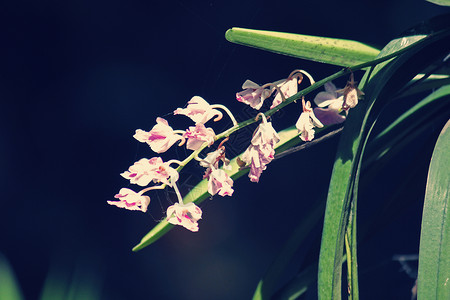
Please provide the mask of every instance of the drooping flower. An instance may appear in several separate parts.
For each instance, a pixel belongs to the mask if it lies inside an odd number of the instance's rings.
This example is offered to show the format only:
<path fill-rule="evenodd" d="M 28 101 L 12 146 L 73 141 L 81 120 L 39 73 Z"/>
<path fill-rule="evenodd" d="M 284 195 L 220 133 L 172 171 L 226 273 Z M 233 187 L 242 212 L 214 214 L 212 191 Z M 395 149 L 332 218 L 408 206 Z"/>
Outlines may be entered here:
<path fill-rule="evenodd" d="M 171 167 L 169 163 L 164 163 L 160 157 L 154 157 L 150 159 L 144 158 L 136 162 L 131 166 L 130 166 L 129 170 L 122 173 L 121 174 L 124 178 L 129 179 L 131 183 L 140 185 L 141 186 L 146 186 L 152 181 L 156 183 L 161 182 L 170 186 L 172 182 L 177 182 L 179 175 L 177 171 Z"/>
<path fill-rule="evenodd" d="M 116 207 L 124 208 L 130 210 L 139 210 L 145 213 L 150 202 L 150 197 L 141 195 L 127 188 L 122 188 L 119 193 L 114 196 L 116 198 L 120 201 L 107 201 L 108 204 L 118 206 Z"/>
<path fill-rule="evenodd" d="M 224 151 L 221 147 L 216 150 L 208 153 L 205 158 L 204 158 L 198 163 L 203 167 L 208 168 L 212 165 L 213 167 L 218 168 L 219 166 L 219 162 L 221 159 L 224 163 L 224 165 L 229 163 L 229 160 L 225 158 L 224 153 Z"/>
<path fill-rule="evenodd" d="M 263 115 L 263 121 L 258 127 L 253 135 L 250 146 L 246 150 L 240 159 L 241 162 L 245 163 L 245 165 L 250 165 L 249 179 L 253 182 L 258 182 L 262 171 L 266 169 L 266 165 L 271 162 L 274 158 L 275 151 L 274 150 L 275 144 L 279 142 L 280 138 L 272 126 L 270 121 L 268 123 Z"/>
<path fill-rule="evenodd" d="M 206 157 L 199 161 L 200 166 L 207 168 L 203 177 L 204 178 L 209 178 L 210 172 L 211 174 L 212 169 L 218 169 L 219 167 L 219 162 L 222 161 L 223 165 L 223 169 L 227 170 L 231 170 L 231 166 L 229 165 L 230 161 L 230 160 L 225 157 L 225 147 L 220 147 L 215 151 L 209 152 L 206 156 Z"/>
<path fill-rule="evenodd" d="M 288 98 L 292 96 L 298 92 L 298 78 L 295 76 L 292 77 L 287 79 L 276 85 L 279 87 L 279 88 L 284 97 L 284 98 Z M 280 93 L 277 91 L 271 106 L 270 109 L 272 109 L 282 103 L 283 99 Z"/>
<path fill-rule="evenodd" d="M 180 114 L 185 115 L 192 119 L 196 123 L 205 123 L 212 118 L 216 116 L 215 120 L 220 120 L 223 116 L 222 112 L 212 108 L 210 104 L 200 96 L 194 96 L 187 104 L 186 108 L 179 108 L 174 111 L 174 115 Z"/>
<path fill-rule="evenodd" d="M 192 203 L 184 204 L 177 203 L 167 208 L 167 221 L 172 224 L 176 225 L 180 225 L 191 231 L 196 232 L 199 230 L 197 220 L 201 219 L 202 213 L 201 209 L 193 203 Z"/>
<path fill-rule="evenodd" d="M 270 144 L 273 148 L 275 145 L 280 139 L 279 135 L 277 133 L 273 128 L 271 122 L 261 122 L 255 131 L 252 137 L 251 144 L 255 145 L 256 146 L 263 146 L 267 144 Z"/>
<path fill-rule="evenodd" d="M 346 116 L 339 114 L 343 111 L 342 107 L 344 102 L 344 97 L 339 95 L 336 86 L 331 82 L 327 82 L 324 86 L 325 90 L 317 94 L 314 100 L 315 104 L 319 107 L 314 108 L 314 113 L 317 118 L 324 125 L 329 125 L 338 124 L 344 122 L 346 118 Z"/>
<path fill-rule="evenodd" d="M 259 179 L 262 173 L 267 167 L 266 167 L 274 158 L 275 152 L 273 148 L 269 143 L 265 146 L 255 146 L 251 144 L 246 150 L 240 159 L 246 164 L 244 165 L 250 165 L 250 171 L 248 176 L 252 182 L 259 182 Z"/>
<path fill-rule="evenodd" d="M 208 185 L 208 192 L 212 195 L 214 195 L 218 193 L 220 196 L 232 196 L 232 195 L 234 191 L 232 188 L 233 184 L 233 180 L 230 177 L 224 170 L 212 168 L 212 170 L 209 176 Z"/>
<path fill-rule="evenodd" d="M 341 92 L 343 95 L 343 103 L 342 108 L 343 110 L 347 110 L 351 108 L 353 108 L 358 104 L 358 100 L 364 93 L 360 90 L 357 88 L 353 73 L 350 74 L 350 78 L 343 90 L 339 90 L 336 92 Z"/>
<path fill-rule="evenodd" d="M 296 124 L 296 127 L 301 134 L 300 137 L 303 141 L 311 141 L 314 137 L 314 127 L 323 127 L 323 124 L 316 118 L 312 109 L 311 108 L 311 103 L 308 101 L 305 103 L 304 99 L 302 99 L 303 112 L 301 114 Z"/>
<path fill-rule="evenodd" d="M 224 170 L 231 170 L 231 166 L 229 164 L 230 161 L 225 157 L 225 146 L 222 145 L 229 139 L 225 138 L 220 144 L 217 150 L 212 152 L 208 153 L 206 157 L 198 162 L 201 166 L 206 168 L 203 178 L 208 180 L 208 192 L 212 195 L 219 193 L 220 196 L 231 196 L 234 190 L 232 189 L 233 181 L 230 177 Z M 219 169 L 219 162 L 222 161 L 222 168 L 224 169 Z"/>
<path fill-rule="evenodd" d="M 259 110 L 263 104 L 264 100 L 268 98 L 272 93 L 273 89 L 263 87 L 250 80 L 246 80 L 242 86 L 243 91 L 236 93 L 236 99 L 239 101 L 249 105 L 254 109 Z"/>
<path fill-rule="evenodd" d="M 183 137 L 188 139 L 187 143 L 186 145 L 187 149 L 194 150 L 196 150 L 200 148 L 204 142 L 208 142 L 208 147 L 214 143 L 215 134 L 213 129 L 211 128 L 206 128 L 203 123 L 198 123 L 194 126 L 189 127 L 183 135 Z"/>
<path fill-rule="evenodd" d="M 156 120 L 157 124 L 156 124 L 149 133 L 140 129 L 137 129 L 135 134 L 133 137 L 139 141 L 147 143 L 155 153 L 161 153 L 167 151 L 176 141 L 184 139 L 179 135 L 174 133 L 173 129 L 169 126 L 167 121 L 165 119 L 158 117 Z"/>

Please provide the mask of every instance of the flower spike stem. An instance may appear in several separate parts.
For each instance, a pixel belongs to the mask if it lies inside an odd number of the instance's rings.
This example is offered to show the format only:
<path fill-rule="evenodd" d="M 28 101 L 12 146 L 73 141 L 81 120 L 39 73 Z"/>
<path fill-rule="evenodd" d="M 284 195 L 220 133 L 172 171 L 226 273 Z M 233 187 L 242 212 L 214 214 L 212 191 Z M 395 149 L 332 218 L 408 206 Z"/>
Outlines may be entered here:
<path fill-rule="evenodd" d="M 203 161 L 202 157 L 201 159 L 197 154 L 194 158 L 195 160 L 201 162 L 199 161 Z"/>
<path fill-rule="evenodd" d="M 308 77 L 309 81 L 310 81 L 310 85 L 311 85 L 315 84 L 315 80 L 313 78 L 307 71 L 301 69 L 297 69 L 293 71 L 292 71 L 289 76 L 288 78 L 290 78 L 296 74 L 296 73 L 300 73 L 303 74 Z"/>
<path fill-rule="evenodd" d="M 157 186 L 153 186 L 143 189 L 140 191 L 138 193 L 139 196 L 143 195 L 144 193 L 151 190 L 164 189 L 166 186 L 166 184 L 164 184 Z"/>
<path fill-rule="evenodd" d="M 179 165 L 180 165 L 184 164 L 180 161 L 175 159 L 171 159 L 173 160 L 170 160 L 167 162 L 169 165 L 173 163 L 175 163 Z"/>
<path fill-rule="evenodd" d="M 276 89 L 280 95 L 282 99 L 282 102 L 285 102 L 286 100 L 285 96 L 284 95 L 278 85 L 273 83 L 267 83 L 260 87 L 262 88 L 271 87 Z"/>
<path fill-rule="evenodd" d="M 178 188 L 175 181 L 174 183 L 173 181 L 172 185 L 174 189 L 178 199 L 179 204 L 183 205 L 184 204 L 180 193 Z"/>
<path fill-rule="evenodd" d="M 255 121 L 257 121 L 260 116 L 261 118 L 263 123 L 266 124 L 267 122 L 267 120 L 265 114 L 261 113 L 258 113 L 256 117 L 255 116 Z"/>
<path fill-rule="evenodd" d="M 214 104 L 209 107 L 214 108 L 219 108 L 223 110 L 227 113 L 231 120 L 233 124 L 233 126 L 236 126 L 238 124 L 236 120 L 231 112 L 228 108 L 223 105 L 219 104 Z M 216 118 L 216 119 L 213 120 L 216 121 L 221 120 Z"/>

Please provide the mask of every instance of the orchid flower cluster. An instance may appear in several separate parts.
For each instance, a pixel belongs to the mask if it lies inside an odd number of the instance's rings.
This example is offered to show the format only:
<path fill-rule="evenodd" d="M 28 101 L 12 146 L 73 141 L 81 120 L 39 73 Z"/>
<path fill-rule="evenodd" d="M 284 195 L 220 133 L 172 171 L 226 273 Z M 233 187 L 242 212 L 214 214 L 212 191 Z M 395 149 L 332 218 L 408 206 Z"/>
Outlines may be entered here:
<path fill-rule="evenodd" d="M 140 142 L 148 144 L 151 150 L 159 154 L 165 152 L 177 142 L 179 147 L 185 145 L 188 150 L 193 150 L 192 154 L 182 162 L 174 159 L 164 162 L 161 157 L 141 158 L 120 175 L 132 183 L 145 188 L 137 192 L 124 187 L 115 195 L 116 201 L 106 201 L 110 204 L 125 209 L 146 212 L 151 198 L 143 194 L 149 191 L 170 187 L 174 189 L 178 202 L 168 207 L 165 218 L 171 224 L 180 225 L 193 232 L 198 231 L 198 221 L 202 216 L 202 211 L 194 202 L 184 203 L 177 185 L 180 170 L 193 159 L 197 160 L 201 166 L 205 168 L 204 179 L 208 180 L 208 191 L 209 195 L 233 196 L 233 181 L 226 171 L 231 169 L 224 144 L 228 141 L 228 135 L 240 128 L 233 115 L 225 106 L 218 104 L 211 105 L 201 97 L 195 95 L 185 107 L 176 109 L 172 114 L 188 116 L 196 125 L 190 126 L 185 130 L 174 130 L 165 119 L 158 117 L 153 128 L 149 132 L 137 128 L 133 137 Z M 345 119 L 349 109 L 355 107 L 362 92 L 357 89 L 352 75 L 344 89 L 337 89 L 332 82 L 325 83 L 325 92 L 318 93 L 314 100 L 317 107 L 312 109 L 310 102 L 302 99 L 302 111 L 296 123 L 300 139 L 306 142 L 314 140 L 314 127 L 342 123 Z M 281 139 L 263 113 L 258 113 L 255 120 L 261 119 L 261 122 L 254 132 L 248 147 L 237 161 L 240 168 L 250 168 L 249 177 L 251 182 L 258 182 L 262 173 L 274 158 L 274 148 Z M 261 85 L 249 80 L 245 81 L 240 92 L 236 93 L 237 100 L 250 106 L 256 110 L 260 110 L 264 102 L 275 92 L 270 110 L 274 108 L 298 92 L 298 85 L 303 81 L 303 75 L 307 76 L 311 85 L 315 83 L 311 75 L 303 70 L 295 70 L 285 79 Z M 232 121 L 233 127 L 225 132 L 229 132 L 214 151 L 210 151 L 203 159 L 198 156 L 202 150 L 213 145 L 223 134 L 216 135 L 213 129 L 204 125 L 212 119 L 215 123 L 223 118 L 223 112 L 217 109 L 223 110 Z"/>

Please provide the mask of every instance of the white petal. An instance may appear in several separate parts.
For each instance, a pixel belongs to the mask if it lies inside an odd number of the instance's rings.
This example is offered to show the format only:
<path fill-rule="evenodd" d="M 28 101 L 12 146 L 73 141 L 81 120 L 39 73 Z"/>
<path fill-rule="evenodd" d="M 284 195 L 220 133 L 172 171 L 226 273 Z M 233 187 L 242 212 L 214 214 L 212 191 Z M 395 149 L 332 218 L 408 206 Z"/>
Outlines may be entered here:
<path fill-rule="evenodd" d="M 257 89 L 261 87 L 256 83 L 250 80 L 247 80 L 243 83 L 242 88 L 243 89 Z"/>
<path fill-rule="evenodd" d="M 314 101 L 317 106 L 321 107 L 325 107 L 331 104 L 337 100 L 333 94 L 326 92 L 321 92 L 317 94 L 313 101 Z"/>
<path fill-rule="evenodd" d="M 336 91 L 337 89 L 335 85 L 330 81 L 330 82 L 325 83 L 324 85 L 325 91 L 332 94 L 336 99 L 337 94 Z"/>

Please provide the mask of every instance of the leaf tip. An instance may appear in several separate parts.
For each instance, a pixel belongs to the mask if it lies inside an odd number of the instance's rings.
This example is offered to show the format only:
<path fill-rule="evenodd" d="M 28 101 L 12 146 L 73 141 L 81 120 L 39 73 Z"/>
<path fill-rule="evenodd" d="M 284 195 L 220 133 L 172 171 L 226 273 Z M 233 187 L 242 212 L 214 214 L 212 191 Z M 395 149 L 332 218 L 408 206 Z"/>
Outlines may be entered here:
<path fill-rule="evenodd" d="M 225 37 L 227 41 L 232 42 L 233 42 L 233 32 L 235 27 L 228 29 L 225 34 Z"/>

